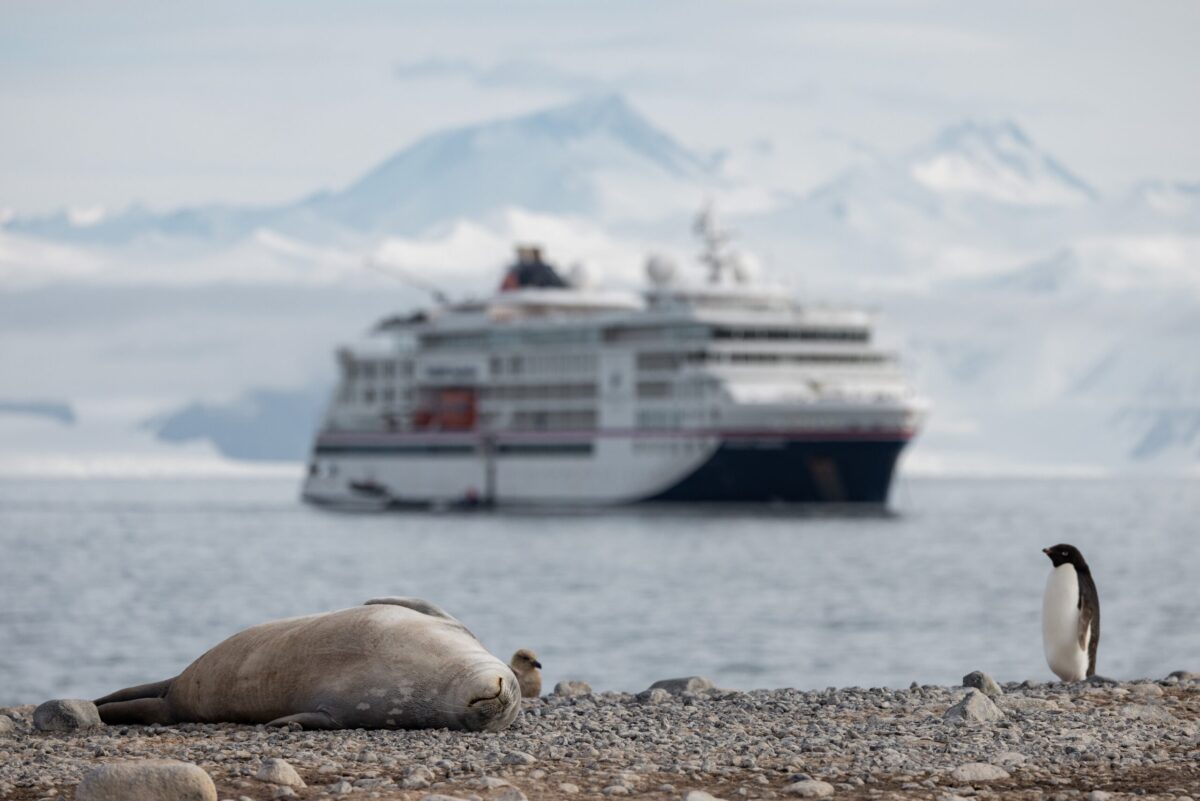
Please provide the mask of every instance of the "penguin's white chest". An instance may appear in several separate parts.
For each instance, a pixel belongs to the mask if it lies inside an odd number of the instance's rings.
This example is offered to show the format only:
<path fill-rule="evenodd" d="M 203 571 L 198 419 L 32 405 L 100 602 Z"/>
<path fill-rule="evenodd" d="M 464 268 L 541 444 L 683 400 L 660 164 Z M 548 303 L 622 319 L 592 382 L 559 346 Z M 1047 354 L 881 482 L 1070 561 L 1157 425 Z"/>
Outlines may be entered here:
<path fill-rule="evenodd" d="M 1047 662 L 1052 671 L 1063 681 L 1079 681 L 1086 677 L 1088 658 L 1086 647 L 1080 647 L 1079 628 L 1079 583 L 1075 568 L 1068 563 L 1054 568 L 1048 578 L 1044 595 L 1042 619 L 1044 649 Z"/>

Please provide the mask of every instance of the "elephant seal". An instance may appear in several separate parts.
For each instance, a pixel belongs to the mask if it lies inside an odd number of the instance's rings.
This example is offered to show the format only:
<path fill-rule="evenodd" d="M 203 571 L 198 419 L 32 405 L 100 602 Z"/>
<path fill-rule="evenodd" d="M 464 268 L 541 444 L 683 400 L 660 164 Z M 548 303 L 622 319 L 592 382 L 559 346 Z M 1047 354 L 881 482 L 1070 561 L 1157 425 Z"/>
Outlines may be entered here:
<path fill-rule="evenodd" d="M 95 701 L 103 722 L 113 724 L 220 722 L 277 725 L 296 723 L 311 729 L 372 728 L 439 728 L 498 731 L 508 726 L 521 711 L 519 683 L 509 667 L 488 652 L 463 624 L 433 604 L 418 599 L 393 597 L 369 600 L 365 605 L 333 612 L 270 622 L 238 632 L 206 652 L 175 678 L 118 691 Z"/>

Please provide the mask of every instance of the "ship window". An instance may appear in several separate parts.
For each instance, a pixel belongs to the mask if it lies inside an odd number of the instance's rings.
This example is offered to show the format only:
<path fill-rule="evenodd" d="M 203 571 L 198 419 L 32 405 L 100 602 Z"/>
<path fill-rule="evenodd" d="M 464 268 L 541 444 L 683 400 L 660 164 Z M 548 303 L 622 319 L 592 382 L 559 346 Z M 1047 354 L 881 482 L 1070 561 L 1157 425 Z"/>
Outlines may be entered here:
<path fill-rule="evenodd" d="M 360 374 L 363 378 L 370 379 L 374 378 L 375 374 L 375 365 L 371 362 L 360 362 L 359 369 Z"/>
<path fill-rule="evenodd" d="M 669 382 L 657 382 L 643 381 L 637 383 L 637 394 L 639 398 L 653 399 L 668 398 L 672 396 L 673 385 Z"/>
<path fill-rule="evenodd" d="M 503 371 L 503 360 L 497 356 L 493 356 L 490 360 L 490 370 L 493 375 L 500 375 Z"/>
<path fill-rule="evenodd" d="M 647 353 L 639 353 L 637 357 L 637 368 L 641 370 L 660 370 L 675 369 L 679 367 L 683 360 L 683 355 L 678 353 L 658 353 L 651 352 Z"/>
<path fill-rule="evenodd" d="M 363 402 L 367 404 L 374 403 L 376 396 L 375 390 L 372 388 L 368 388 L 363 391 Z"/>
<path fill-rule="evenodd" d="M 382 363 L 383 378 L 390 380 L 394 378 L 396 369 L 396 363 L 389 361 Z"/>
<path fill-rule="evenodd" d="M 509 360 L 508 372 L 515 374 L 520 374 L 522 371 L 523 362 L 521 356 L 512 356 Z"/>

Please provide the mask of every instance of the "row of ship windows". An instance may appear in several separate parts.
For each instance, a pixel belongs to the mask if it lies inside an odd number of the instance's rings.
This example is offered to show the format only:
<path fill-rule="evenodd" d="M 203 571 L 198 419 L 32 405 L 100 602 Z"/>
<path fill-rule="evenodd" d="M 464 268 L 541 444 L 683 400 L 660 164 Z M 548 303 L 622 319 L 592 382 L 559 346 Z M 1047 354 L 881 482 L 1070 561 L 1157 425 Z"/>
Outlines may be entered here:
<path fill-rule="evenodd" d="M 593 409 L 587 410 L 553 411 L 518 411 L 513 414 L 510 421 L 510 428 L 517 430 L 590 430 L 595 428 L 597 424 L 597 412 Z"/>
<path fill-rule="evenodd" d="M 641 352 L 636 357 L 637 368 L 641 370 L 663 370 L 676 369 L 685 364 L 708 363 L 873 363 L 887 360 L 882 354 L 866 353 L 849 354 L 834 353 L 775 354 L 771 353 L 726 353 L 706 351 L 686 352 Z M 533 356 L 491 356 L 489 364 L 493 376 L 534 374 L 592 373 L 597 367 L 597 354 L 577 353 L 564 353 Z M 379 379 L 386 382 L 398 379 L 411 379 L 414 373 L 413 361 L 379 360 L 348 360 L 345 364 L 345 376 L 348 381 L 358 380 L 369 381 Z"/>
<path fill-rule="evenodd" d="M 588 382 L 567 384 L 544 384 L 498 385 L 480 388 L 478 396 L 481 401 L 534 400 L 589 400 L 598 397 L 597 384 Z M 341 389 L 340 400 L 346 404 L 357 400 L 368 405 L 379 403 L 390 405 L 400 402 L 410 404 L 415 394 L 411 388 L 398 389 L 391 386 L 384 386 L 347 384 Z M 639 399 L 695 398 L 704 396 L 711 387 L 699 381 L 639 381 L 636 386 L 636 394 Z"/>
<path fill-rule="evenodd" d="M 715 327 L 712 332 L 712 339 L 755 340 L 779 340 L 867 342 L 869 338 L 869 330 L 865 328 L 755 328 Z"/>
<path fill-rule="evenodd" d="M 345 377 L 349 380 L 359 379 L 368 380 L 373 380 L 378 377 L 385 380 L 391 380 L 397 378 L 411 378 L 415 369 L 412 361 L 381 360 L 347 360 L 344 364 Z"/>
<path fill-rule="evenodd" d="M 740 339 L 867 342 L 869 338 L 869 330 L 861 327 L 781 327 L 765 328 L 708 326 L 695 324 L 682 325 L 621 326 L 603 329 L 569 329 L 514 331 L 468 331 L 432 333 L 421 336 L 421 344 L 428 348 L 465 348 L 480 349 L 548 345 L 555 346 L 604 343 L 620 343 L 666 341 L 692 341 L 710 339 Z"/>
<path fill-rule="evenodd" d="M 531 356 L 512 355 L 508 356 L 491 356 L 490 367 L 492 375 L 550 374 L 594 372 L 597 365 L 597 356 L 593 353 L 559 353 Z"/>
<path fill-rule="evenodd" d="M 699 352 L 686 354 L 688 363 L 763 364 L 859 364 L 884 363 L 888 361 L 888 357 L 880 353 L 806 353 L 800 354 L 740 352 Z"/>
<path fill-rule="evenodd" d="M 407 403 L 412 400 L 413 394 L 411 389 L 398 390 L 394 387 L 388 386 L 377 387 L 369 385 L 360 389 L 354 384 L 348 383 L 343 386 L 339 395 L 339 400 L 344 403 L 350 403 L 359 398 L 363 404 L 372 404 L 379 402 L 386 404 L 393 404 L 399 401 Z"/>
<path fill-rule="evenodd" d="M 597 395 L 597 384 L 589 383 L 555 384 L 543 385 L 533 384 L 511 385 L 497 385 L 480 388 L 480 397 L 489 400 L 532 400 L 555 399 L 594 399 Z"/>

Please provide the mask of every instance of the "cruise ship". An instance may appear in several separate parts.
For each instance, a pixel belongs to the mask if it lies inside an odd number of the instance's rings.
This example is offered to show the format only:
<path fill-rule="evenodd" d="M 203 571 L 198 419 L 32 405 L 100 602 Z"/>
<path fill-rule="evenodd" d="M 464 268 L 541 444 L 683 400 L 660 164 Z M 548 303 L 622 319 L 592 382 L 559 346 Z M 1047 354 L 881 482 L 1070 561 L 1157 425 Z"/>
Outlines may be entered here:
<path fill-rule="evenodd" d="M 366 344 L 338 351 L 340 379 L 312 449 L 302 495 L 308 502 L 348 509 L 514 505 L 589 506 L 660 502 L 886 505 L 898 456 L 920 427 L 926 406 L 905 379 L 895 355 L 873 344 L 873 316 L 862 310 L 798 305 L 787 292 L 750 281 L 708 214 L 696 221 L 703 243 L 699 281 L 689 281 L 662 257 L 647 261 L 647 289 L 639 293 L 595 289 L 563 278 L 535 247 L 519 247 L 495 294 L 481 301 L 449 302 L 379 322 Z"/>

